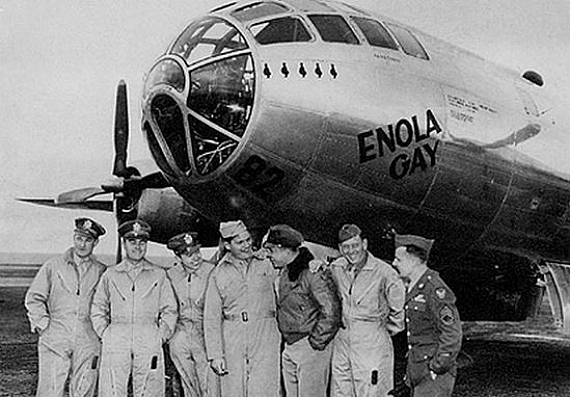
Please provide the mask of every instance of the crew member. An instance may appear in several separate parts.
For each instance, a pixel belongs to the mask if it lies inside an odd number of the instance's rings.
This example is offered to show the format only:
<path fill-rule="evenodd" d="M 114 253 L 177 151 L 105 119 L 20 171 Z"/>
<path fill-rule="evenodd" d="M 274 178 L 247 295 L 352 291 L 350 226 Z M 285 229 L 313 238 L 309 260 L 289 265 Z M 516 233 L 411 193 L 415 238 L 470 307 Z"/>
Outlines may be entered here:
<path fill-rule="evenodd" d="M 456 359 L 461 347 L 462 333 L 461 323 L 455 303 L 455 296 L 436 271 L 428 268 L 427 263 L 432 245 L 434 241 L 411 235 L 396 235 L 395 241 L 396 245 L 395 258 L 393 264 L 403 278 L 408 279 L 405 310 L 409 345 L 407 375 L 407 380 L 412 388 L 414 397 L 443 397 L 452 395 L 457 369 Z"/>
<path fill-rule="evenodd" d="M 99 397 L 127 397 L 129 377 L 132 379 L 132 389 L 134 397 L 149 396 L 164 396 L 165 390 L 163 353 L 162 344 L 168 340 L 175 328 L 177 317 L 177 304 L 171 284 L 164 269 L 157 266 L 145 259 L 148 238 L 151 228 L 147 223 L 141 220 L 124 222 L 118 229 L 123 244 L 126 257 L 122 262 L 106 271 L 97 287 L 93 301 L 91 316 L 94 329 L 102 340 L 102 355 L 99 385 Z"/>
<path fill-rule="evenodd" d="M 405 295 L 404 286 L 396 271 L 387 263 L 373 256 L 368 250 L 368 240 L 362 236 L 361 228 L 352 224 L 342 226 L 338 234 L 340 252 L 343 256 L 332 263 L 332 272 L 342 297 L 343 327 L 339 332 L 333 343 L 331 395 L 337 397 L 386 396 L 389 391 L 393 389 L 393 376 L 394 354 L 392 342 L 390 336 L 404 330 L 404 301 Z"/>
<path fill-rule="evenodd" d="M 177 264 L 171 268 L 167 272 L 170 279 L 178 302 L 179 314 L 175 332 L 169 343 L 170 355 L 181 378 L 185 397 L 215 397 L 219 395 L 218 378 L 210 368 L 206 357 L 203 327 L 204 298 L 207 281 L 210 273 L 215 265 L 202 259 L 197 233 L 186 232 L 173 237 L 168 241 L 167 246 L 177 256 Z"/>
<path fill-rule="evenodd" d="M 341 303 L 336 286 L 328 269 L 313 273 L 309 269 L 309 262 L 315 258 L 306 247 L 301 247 L 303 240 L 302 234 L 288 225 L 275 225 L 269 229 L 264 247 L 267 251 L 267 255 L 275 268 L 282 270 L 276 281 L 277 299 L 277 316 L 279 328 L 285 341 L 285 346 L 281 359 L 283 380 L 287 397 L 326 397 L 329 377 L 332 348 L 331 342 L 339 329 L 341 322 Z"/>
<path fill-rule="evenodd" d="M 32 331 L 40 334 L 38 345 L 39 365 L 39 377 L 36 397 L 54 397 L 63 396 L 65 383 L 69 377 L 69 392 L 71 396 L 94 396 L 96 390 L 100 350 L 100 342 L 92 327 L 89 315 L 95 288 L 107 266 L 97 260 L 92 254 L 105 230 L 100 224 L 89 218 L 77 218 L 75 222 L 75 229 L 73 235 L 73 247 L 69 248 L 63 256 L 48 260 L 37 273 L 25 297 L 25 303 Z"/>
<path fill-rule="evenodd" d="M 279 359 L 280 337 L 275 316 L 275 297 L 273 285 L 277 273 L 269 261 L 258 256 L 252 251 L 252 237 L 242 221 L 234 221 L 220 223 L 220 232 L 226 252 L 210 275 L 206 293 L 204 319 L 204 329 L 207 355 L 213 370 L 221 378 L 221 392 L 222 396 L 241 397 L 276 397 L 279 392 Z"/>

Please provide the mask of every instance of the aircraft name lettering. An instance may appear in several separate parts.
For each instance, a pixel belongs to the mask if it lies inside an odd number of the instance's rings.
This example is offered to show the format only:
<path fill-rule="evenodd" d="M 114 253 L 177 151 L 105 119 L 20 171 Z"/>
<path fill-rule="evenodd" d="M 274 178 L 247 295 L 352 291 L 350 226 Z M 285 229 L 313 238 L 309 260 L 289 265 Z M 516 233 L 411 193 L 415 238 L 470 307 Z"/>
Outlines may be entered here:
<path fill-rule="evenodd" d="M 432 110 L 427 108 L 425 119 L 425 132 L 421 132 L 417 114 L 409 118 L 402 118 L 394 124 L 365 131 L 357 135 L 360 164 L 364 163 L 408 147 L 414 143 L 418 144 L 411 155 L 408 151 L 397 154 L 393 159 L 389 167 L 389 174 L 394 179 L 400 179 L 408 175 L 412 175 L 417 169 L 424 171 L 429 167 L 433 167 L 436 163 L 436 157 L 439 141 L 421 143 L 432 135 L 441 133 L 442 129 Z"/>

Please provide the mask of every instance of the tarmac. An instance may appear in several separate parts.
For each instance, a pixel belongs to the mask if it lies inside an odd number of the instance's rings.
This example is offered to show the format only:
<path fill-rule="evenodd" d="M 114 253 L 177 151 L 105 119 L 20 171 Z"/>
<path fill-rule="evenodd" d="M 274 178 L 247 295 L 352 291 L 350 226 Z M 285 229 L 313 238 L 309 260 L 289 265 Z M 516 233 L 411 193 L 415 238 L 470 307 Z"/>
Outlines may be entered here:
<path fill-rule="evenodd" d="M 539 397 L 570 396 L 570 336 L 562 334 L 551 322 L 530 321 L 522 323 L 464 323 L 465 336 L 459 362 L 459 368 L 454 397 Z M 37 336 L 30 333 L 23 303 L 26 287 L 0 287 L 0 397 L 34 397 L 37 379 Z M 169 396 L 173 395 L 167 390 Z"/>

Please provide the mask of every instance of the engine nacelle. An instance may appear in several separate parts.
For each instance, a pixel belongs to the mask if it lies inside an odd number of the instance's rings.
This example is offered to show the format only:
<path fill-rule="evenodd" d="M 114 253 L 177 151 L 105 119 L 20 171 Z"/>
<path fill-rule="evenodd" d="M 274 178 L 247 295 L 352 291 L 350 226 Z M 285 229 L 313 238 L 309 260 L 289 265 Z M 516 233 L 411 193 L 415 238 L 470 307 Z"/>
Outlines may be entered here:
<path fill-rule="evenodd" d="M 188 231 L 194 231 L 198 233 L 200 241 L 202 245 L 211 246 L 217 245 L 219 236 L 217 225 L 205 218 L 200 214 L 177 193 L 171 188 L 164 189 L 147 189 L 143 191 L 137 205 L 138 218 L 146 221 L 151 225 L 152 229 L 150 240 L 155 242 L 164 244 L 174 235 Z"/>

